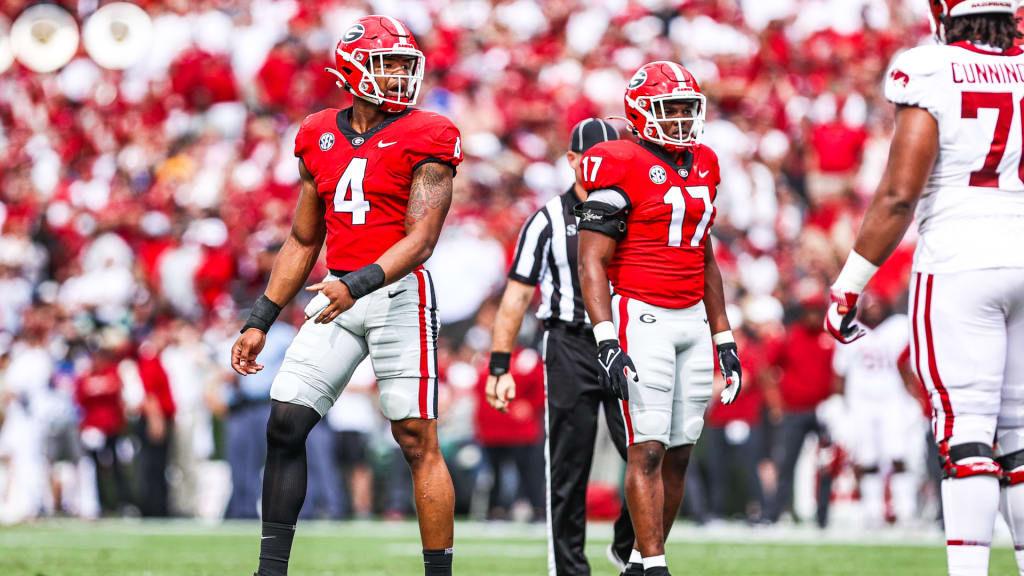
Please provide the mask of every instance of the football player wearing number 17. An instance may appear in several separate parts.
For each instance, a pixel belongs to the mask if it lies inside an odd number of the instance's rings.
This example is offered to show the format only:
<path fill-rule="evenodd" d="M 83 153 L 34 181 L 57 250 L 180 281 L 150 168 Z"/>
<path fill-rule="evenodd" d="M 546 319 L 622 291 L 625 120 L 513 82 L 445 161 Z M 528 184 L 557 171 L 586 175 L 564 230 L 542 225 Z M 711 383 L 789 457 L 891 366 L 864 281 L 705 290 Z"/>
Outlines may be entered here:
<path fill-rule="evenodd" d="M 625 95 L 627 121 L 640 142 L 612 141 L 594 145 L 582 159 L 583 185 L 590 195 L 579 209 L 579 267 L 584 300 L 598 345 L 599 378 L 621 401 L 627 440 L 626 496 L 637 540 L 623 575 L 667 576 L 664 543 L 682 500 L 685 474 L 692 448 L 703 428 L 703 416 L 712 392 L 715 344 L 726 386 L 721 395 L 725 405 L 735 400 L 741 385 L 740 365 L 725 309 L 722 278 L 713 253 L 709 232 L 714 220 L 716 188 L 720 180 L 718 160 L 713 150 L 700 144 L 707 103 L 692 75 L 675 62 L 657 61 L 642 66 L 631 79 Z"/>
<path fill-rule="evenodd" d="M 455 168 L 462 160 L 458 130 L 444 117 L 409 107 L 417 102 L 425 61 L 409 29 L 393 17 L 367 15 L 347 30 L 336 50 L 338 84 L 355 95 L 353 107 L 343 110 L 329 109 L 307 116 L 297 133 L 295 149 L 302 183 L 291 234 L 279 252 L 265 293 L 256 303 L 232 351 L 232 367 L 244 376 L 263 368 L 256 361 L 271 323 L 307 280 L 326 235 L 329 276 L 305 289 L 316 294 L 305 310 L 307 319 L 292 343 L 271 388 L 272 407 L 267 429 L 268 448 L 262 495 L 263 519 L 258 576 L 286 576 L 295 525 L 306 491 L 305 440 L 310 431 L 339 397 L 357 365 L 369 354 L 380 390 L 380 407 L 412 471 L 426 576 L 452 575 L 454 492 L 437 440 L 437 386 L 436 343 L 439 325 L 431 276 L 422 266 L 434 248 L 450 205 Z"/>
<path fill-rule="evenodd" d="M 896 105 L 896 123 L 887 167 L 844 268 L 833 285 L 825 324 L 827 331 L 844 344 L 865 334 L 856 320 L 858 298 L 877 269 L 895 249 L 916 213 L 919 233 L 911 280 L 910 317 L 911 362 L 929 392 L 944 477 L 941 485 L 949 575 L 958 576 L 988 575 L 989 549 L 996 516 L 1001 507 L 1014 541 L 1019 572 L 1024 576 L 1024 248 L 1024 158 L 1022 152 L 1024 113 L 1024 53 L 1017 45 L 1016 0 L 931 0 L 933 28 L 941 44 L 914 48 L 896 57 L 887 75 L 884 94 Z"/>

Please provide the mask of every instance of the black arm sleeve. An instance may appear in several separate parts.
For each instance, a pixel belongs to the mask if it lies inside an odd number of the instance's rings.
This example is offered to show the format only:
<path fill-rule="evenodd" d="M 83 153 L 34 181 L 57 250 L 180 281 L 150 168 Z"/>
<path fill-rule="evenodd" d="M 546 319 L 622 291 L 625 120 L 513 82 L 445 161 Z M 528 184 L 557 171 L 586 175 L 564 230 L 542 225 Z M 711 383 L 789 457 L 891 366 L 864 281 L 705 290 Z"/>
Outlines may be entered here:
<path fill-rule="evenodd" d="M 626 222 L 629 210 L 629 205 L 619 206 L 596 200 L 589 200 L 575 208 L 574 213 L 580 219 L 578 227 L 581 230 L 588 230 L 600 233 L 619 241 L 625 236 L 627 227 Z"/>

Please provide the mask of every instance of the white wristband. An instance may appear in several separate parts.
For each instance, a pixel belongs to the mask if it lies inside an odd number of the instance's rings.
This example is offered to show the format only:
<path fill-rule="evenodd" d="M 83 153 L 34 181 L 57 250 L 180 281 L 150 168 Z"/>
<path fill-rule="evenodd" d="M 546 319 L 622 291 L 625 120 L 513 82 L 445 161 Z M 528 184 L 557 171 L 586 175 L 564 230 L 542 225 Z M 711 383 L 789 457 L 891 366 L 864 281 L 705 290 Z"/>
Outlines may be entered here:
<path fill-rule="evenodd" d="M 853 293 L 860 294 L 876 272 L 879 267 L 873 264 L 862 256 L 851 250 L 847 260 L 839 275 L 833 285 L 833 288 L 845 293 Z"/>
<path fill-rule="evenodd" d="M 727 330 L 715 334 L 712 336 L 713 342 L 716 346 L 729 343 L 734 343 L 735 341 L 731 330 Z"/>
<path fill-rule="evenodd" d="M 617 334 L 614 325 L 611 321 L 601 321 L 593 327 L 593 331 L 597 344 L 605 340 L 617 340 Z"/>

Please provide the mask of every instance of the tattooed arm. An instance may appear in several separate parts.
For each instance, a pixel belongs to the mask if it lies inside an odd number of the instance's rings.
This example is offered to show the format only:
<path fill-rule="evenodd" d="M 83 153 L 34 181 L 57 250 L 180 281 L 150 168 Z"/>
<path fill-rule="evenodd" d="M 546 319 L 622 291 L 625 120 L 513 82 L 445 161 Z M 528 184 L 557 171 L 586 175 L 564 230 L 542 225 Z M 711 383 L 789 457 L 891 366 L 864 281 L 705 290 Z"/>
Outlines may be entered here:
<path fill-rule="evenodd" d="M 409 201 L 407 206 L 405 223 L 406 237 L 397 242 L 376 261 L 385 272 L 385 282 L 390 283 L 398 280 L 417 268 L 429 258 L 439 237 L 444 220 L 447 214 L 452 200 L 453 169 L 445 163 L 430 162 L 421 165 L 413 174 Z"/>

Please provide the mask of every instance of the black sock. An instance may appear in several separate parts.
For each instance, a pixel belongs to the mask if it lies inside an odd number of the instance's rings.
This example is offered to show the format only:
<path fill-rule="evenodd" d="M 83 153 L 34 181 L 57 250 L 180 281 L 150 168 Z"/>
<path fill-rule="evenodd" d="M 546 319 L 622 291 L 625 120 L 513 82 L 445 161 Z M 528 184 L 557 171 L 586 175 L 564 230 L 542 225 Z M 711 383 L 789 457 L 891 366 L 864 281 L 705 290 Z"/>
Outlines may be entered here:
<path fill-rule="evenodd" d="M 295 529 L 295 525 L 280 524 L 271 522 L 262 522 L 261 549 L 257 574 L 261 576 L 287 576 L 288 565 Z"/>
<path fill-rule="evenodd" d="M 453 547 L 446 549 L 430 550 L 424 549 L 423 553 L 425 569 L 425 576 L 452 576 Z"/>

